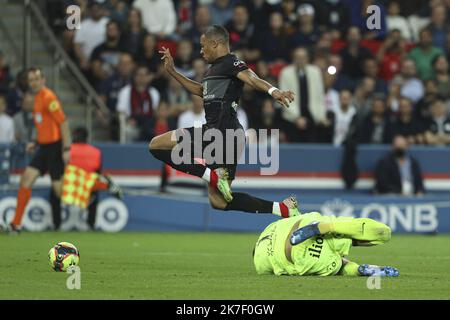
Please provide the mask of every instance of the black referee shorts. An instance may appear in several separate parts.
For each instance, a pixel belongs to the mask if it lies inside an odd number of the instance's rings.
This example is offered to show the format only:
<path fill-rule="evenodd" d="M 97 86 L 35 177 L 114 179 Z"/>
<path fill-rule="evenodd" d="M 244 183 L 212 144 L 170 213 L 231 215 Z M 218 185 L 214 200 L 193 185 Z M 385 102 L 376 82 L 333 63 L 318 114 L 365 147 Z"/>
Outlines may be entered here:
<path fill-rule="evenodd" d="M 40 174 L 43 175 L 49 172 L 52 181 L 60 180 L 63 175 L 64 171 L 64 163 L 62 155 L 62 140 L 54 143 L 48 144 L 39 144 L 36 152 L 34 156 L 29 165 L 29 166 L 39 170 Z"/>
<path fill-rule="evenodd" d="M 222 130 L 220 130 L 222 134 L 223 138 L 222 153 L 222 161 L 218 161 L 217 163 L 206 163 L 206 166 L 212 170 L 219 168 L 223 168 L 227 169 L 229 176 L 229 180 L 234 180 L 236 172 L 238 161 L 243 150 L 245 146 L 245 134 L 241 140 L 235 137 L 232 139 L 227 138 L 226 133 Z M 197 131 L 197 135 L 203 137 L 204 132 L 209 129 L 205 124 L 201 128 L 197 128 L 193 127 L 178 129 L 180 131 L 180 135 L 178 138 L 178 143 L 182 143 L 183 137 L 184 135 L 189 134 L 191 138 L 191 155 L 195 157 L 194 153 L 195 143 L 194 132 Z M 207 141 L 202 139 L 201 144 L 202 142 L 202 157 L 204 160 L 204 154 L 205 148 L 214 142 L 214 138 L 212 141 Z M 234 148 L 232 161 L 227 161 L 227 153 L 230 152 L 226 150 L 231 150 L 231 146 Z M 233 130 L 243 130 L 242 126 Z M 214 152 L 211 156 L 215 156 Z"/>

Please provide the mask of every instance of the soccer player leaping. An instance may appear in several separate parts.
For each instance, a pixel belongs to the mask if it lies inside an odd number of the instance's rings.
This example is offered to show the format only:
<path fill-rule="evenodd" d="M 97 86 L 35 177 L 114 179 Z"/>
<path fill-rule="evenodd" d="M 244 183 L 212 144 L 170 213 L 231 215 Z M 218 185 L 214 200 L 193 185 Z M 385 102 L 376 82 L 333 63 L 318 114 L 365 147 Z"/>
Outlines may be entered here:
<path fill-rule="evenodd" d="M 269 225 L 261 234 L 257 242 L 253 253 L 255 266 L 257 274 L 267 274 L 305 276 L 309 275 L 322 276 L 338 275 L 394 277 L 399 276 L 399 272 L 396 268 L 388 266 L 380 266 L 365 264 L 358 264 L 347 259 L 351 246 L 372 246 L 386 243 L 391 237 L 391 230 L 387 225 L 368 218 L 360 218 L 324 216 L 317 212 L 313 212 L 290 218 L 276 221 Z"/>
<path fill-rule="evenodd" d="M 166 71 L 190 92 L 203 98 L 205 111 L 206 123 L 200 130 L 202 136 L 207 129 L 216 129 L 223 133 L 224 145 L 234 144 L 234 150 L 239 149 L 235 141 L 227 141 L 226 130 L 243 130 L 236 116 L 236 109 L 245 83 L 256 89 L 266 92 L 287 108 L 293 100 L 295 95 L 290 91 L 281 91 L 260 78 L 233 54 L 230 53 L 228 32 L 222 26 L 214 25 L 209 27 L 200 38 L 201 54 L 206 61 L 211 65 L 201 83 L 189 79 L 175 70 L 174 62 L 169 50 L 163 47 L 162 54 Z M 201 178 L 208 182 L 209 200 L 213 208 L 224 210 L 234 210 L 255 213 L 272 213 L 284 217 L 298 215 L 297 203 L 295 197 L 290 197 L 281 202 L 273 202 L 257 198 L 244 193 L 231 192 L 230 185 L 235 176 L 236 167 L 239 156 L 238 152 L 233 153 L 234 163 L 217 164 L 217 163 L 205 165 L 198 162 L 176 164 L 171 157 L 172 149 L 181 141 L 177 138 L 190 134 L 191 140 L 193 140 L 195 129 L 191 127 L 168 132 L 153 138 L 149 145 L 149 149 L 153 156 L 178 170 Z M 202 141 L 202 152 L 209 144 Z M 223 157 L 227 159 L 225 146 Z"/>

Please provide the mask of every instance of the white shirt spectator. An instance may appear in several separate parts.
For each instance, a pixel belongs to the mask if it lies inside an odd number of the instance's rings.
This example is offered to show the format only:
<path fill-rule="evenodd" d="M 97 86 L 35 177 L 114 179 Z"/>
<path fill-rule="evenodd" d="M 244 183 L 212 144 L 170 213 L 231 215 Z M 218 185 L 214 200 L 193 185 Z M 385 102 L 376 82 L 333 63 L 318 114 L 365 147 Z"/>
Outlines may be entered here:
<path fill-rule="evenodd" d="M 336 90 L 332 88 L 331 88 L 329 89 L 328 89 L 325 95 L 325 102 L 326 110 L 329 111 L 334 111 L 339 108 L 340 103 L 339 100 L 339 92 Z"/>
<path fill-rule="evenodd" d="M 333 144 L 336 146 L 340 146 L 346 138 L 351 122 L 356 112 L 356 109 L 352 104 L 345 112 L 339 107 L 334 110 L 335 119 L 334 121 L 334 125 Z"/>
<path fill-rule="evenodd" d="M 410 78 L 412 79 L 405 80 L 401 86 L 400 95 L 404 97 L 408 98 L 414 103 L 418 102 L 424 95 L 424 85 L 423 87 L 422 81 L 416 78 Z"/>
<path fill-rule="evenodd" d="M 106 40 L 106 26 L 109 20 L 108 18 L 104 17 L 97 21 L 95 21 L 91 18 L 87 18 L 82 21 L 80 25 L 80 29 L 76 31 L 74 39 L 74 43 L 82 45 L 82 51 L 85 58 L 90 59 L 92 52 L 95 48 Z"/>
<path fill-rule="evenodd" d="M 15 138 L 14 124 L 13 120 L 9 115 L 5 114 L 0 114 L 0 143 L 10 143 L 14 142 Z"/>
<path fill-rule="evenodd" d="M 316 66 L 308 63 L 305 68 L 305 73 L 308 85 L 308 108 L 315 123 L 319 123 L 325 121 L 326 117 L 325 98 L 325 93 L 322 74 L 320 69 Z M 282 108 L 282 115 L 284 119 L 291 122 L 295 122 L 296 119 L 301 116 L 300 99 L 301 94 L 300 89 L 299 73 L 296 67 L 292 64 L 283 68 L 281 71 L 279 81 L 279 88 L 285 91 L 289 90 L 294 92 L 296 99 L 291 103 L 289 108 Z"/>
<path fill-rule="evenodd" d="M 386 18 L 386 22 L 387 30 L 390 31 L 397 29 L 399 30 L 403 38 L 410 41 L 412 40 L 412 34 L 408 20 L 405 17 L 401 16 L 391 16 L 387 15 Z"/>
<path fill-rule="evenodd" d="M 170 35 L 174 33 L 176 26 L 176 15 L 173 2 L 172 0 L 136 0 L 133 5 L 133 6 L 141 11 L 144 26 L 149 33 L 157 34 L 161 33 L 165 35 Z"/>
<path fill-rule="evenodd" d="M 119 91 L 117 103 L 116 110 L 124 114 L 128 117 L 131 115 L 131 91 L 132 87 L 131 85 L 127 85 Z M 160 95 L 157 89 L 153 87 L 149 87 L 148 92 L 152 100 L 152 107 L 154 112 L 157 109 L 160 101 Z"/>
<path fill-rule="evenodd" d="M 188 128 L 193 126 L 197 128 L 201 127 L 202 125 L 206 123 L 205 115 L 205 111 L 203 109 L 201 113 L 195 113 L 191 110 L 188 110 L 182 113 L 181 113 L 178 119 L 178 128 Z"/>

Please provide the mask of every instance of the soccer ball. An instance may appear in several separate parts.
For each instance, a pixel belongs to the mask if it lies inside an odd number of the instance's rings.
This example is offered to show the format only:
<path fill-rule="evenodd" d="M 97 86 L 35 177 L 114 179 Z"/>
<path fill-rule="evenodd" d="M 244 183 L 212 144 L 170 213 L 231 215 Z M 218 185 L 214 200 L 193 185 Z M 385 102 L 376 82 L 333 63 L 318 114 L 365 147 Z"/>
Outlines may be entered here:
<path fill-rule="evenodd" d="M 61 271 L 65 272 L 71 266 L 78 265 L 80 260 L 80 255 L 78 250 L 73 244 L 66 242 L 60 242 L 51 248 L 48 254 L 49 262 L 51 268 L 55 271 Z"/>

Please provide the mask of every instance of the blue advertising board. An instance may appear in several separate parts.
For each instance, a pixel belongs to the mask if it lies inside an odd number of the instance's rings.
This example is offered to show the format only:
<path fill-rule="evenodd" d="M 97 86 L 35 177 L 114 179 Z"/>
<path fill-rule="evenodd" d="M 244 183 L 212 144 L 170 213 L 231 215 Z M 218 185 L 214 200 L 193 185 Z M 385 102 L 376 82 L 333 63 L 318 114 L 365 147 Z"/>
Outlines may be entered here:
<path fill-rule="evenodd" d="M 196 197 L 175 195 L 133 195 L 127 194 L 123 202 L 113 198 L 102 196 L 97 212 L 97 229 L 110 232 L 125 231 L 215 231 L 240 232 L 259 232 L 278 217 L 270 214 L 255 214 L 214 210 L 209 204 L 206 197 L 200 196 Z M 397 233 L 450 233 L 450 201 L 445 195 L 439 196 L 427 196 L 416 198 L 405 198 L 384 196 L 354 195 L 334 193 L 330 196 L 311 193 L 300 200 L 300 208 L 302 212 L 318 211 L 325 215 L 364 217 L 372 218 L 387 224 Z M 51 228 L 51 214 L 48 199 L 49 191 L 44 189 L 34 192 L 24 219 L 24 227 L 29 230 L 40 231 Z M 63 213 L 63 223 L 62 228 L 66 230 L 77 229 L 83 230 L 87 228 L 85 222 L 86 213 L 72 208 L 64 208 Z M 16 201 L 14 192 L 1 192 L 0 197 L 0 221 L 9 221 L 13 215 Z M 282 193 L 261 191 L 253 194 L 267 199 L 282 198 Z"/>

